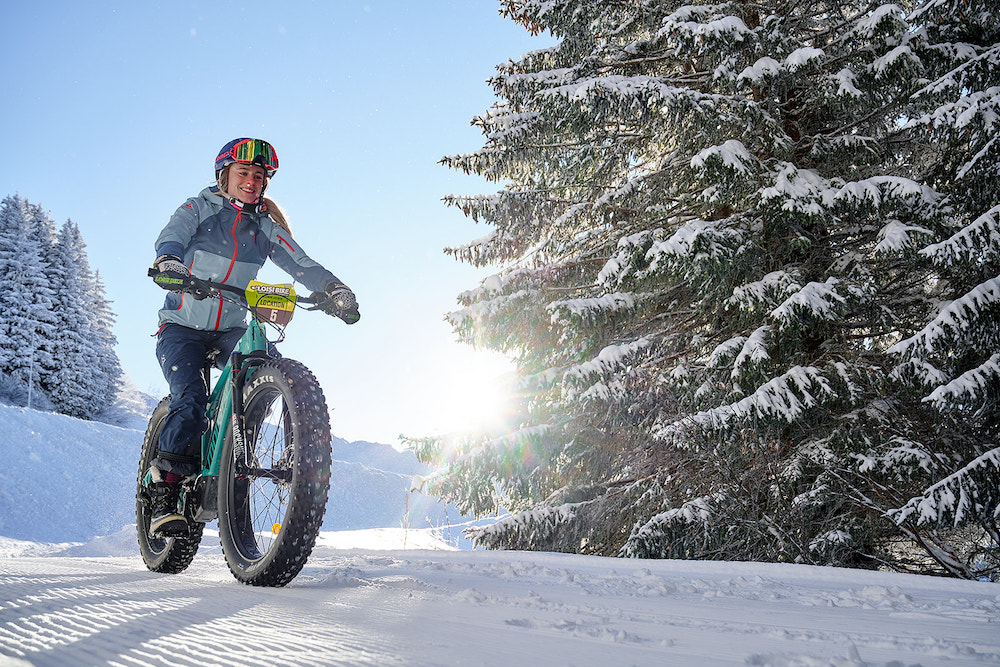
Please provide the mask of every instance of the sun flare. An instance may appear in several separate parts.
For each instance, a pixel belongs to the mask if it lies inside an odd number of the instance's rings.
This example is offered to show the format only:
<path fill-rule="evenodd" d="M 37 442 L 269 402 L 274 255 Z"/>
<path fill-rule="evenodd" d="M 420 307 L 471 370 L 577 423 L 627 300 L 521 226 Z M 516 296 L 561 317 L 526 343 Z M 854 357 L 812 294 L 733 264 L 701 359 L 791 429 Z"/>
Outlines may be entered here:
<path fill-rule="evenodd" d="M 513 363 L 496 353 L 468 348 L 456 353 L 447 367 L 442 369 L 430 409 L 433 429 L 436 433 L 447 433 L 486 430 L 499 427 L 510 413 L 512 402 Z"/>

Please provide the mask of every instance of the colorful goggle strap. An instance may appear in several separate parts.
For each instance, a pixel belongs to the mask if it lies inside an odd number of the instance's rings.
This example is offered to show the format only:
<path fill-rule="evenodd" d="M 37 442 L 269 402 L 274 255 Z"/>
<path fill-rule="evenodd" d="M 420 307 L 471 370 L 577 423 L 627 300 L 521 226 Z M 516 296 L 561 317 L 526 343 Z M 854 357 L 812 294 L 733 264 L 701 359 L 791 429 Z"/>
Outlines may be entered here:
<path fill-rule="evenodd" d="M 265 141 L 257 139 L 247 139 L 234 145 L 226 156 L 225 152 L 216 159 L 229 157 L 238 162 L 250 164 L 256 164 L 270 171 L 278 170 L 278 159 L 272 146 Z"/>

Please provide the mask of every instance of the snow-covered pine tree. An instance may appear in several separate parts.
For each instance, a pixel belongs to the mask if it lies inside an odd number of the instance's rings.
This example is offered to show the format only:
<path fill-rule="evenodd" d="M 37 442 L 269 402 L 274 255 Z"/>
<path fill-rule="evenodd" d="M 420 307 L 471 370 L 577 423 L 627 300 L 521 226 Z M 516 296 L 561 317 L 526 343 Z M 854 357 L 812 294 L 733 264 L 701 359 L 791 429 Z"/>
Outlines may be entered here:
<path fill-rule="evenodd" d="M 55 308 L 59 318 L 60 333 L 57 343 L 58 368 L 48 389 L 53 403 L 57 411 L 76 417 L 89 417 L 95 413 L 95 401 L 104 401 L 107 387 L 94 385 L 94 365 L 99 361 L 99 347 L 90 330 L 90 294 L 94 287 L 94 280 L 85 251 L 85 245 L 76 225 L 68 219 L 60 229 L 55 249 L 56 262 L 59 272 L 59 281 L 53 284 Z"/>
<path fill-rule="evenodd" d="M 487 139 L 483 149 L 442 162 L 506 185 L 497 195 L 446 198 L 447 203 L 494 227 L 488 235 L 449 252 L 466 263 L 499 266 L 500 272 L 460 298 L 463 308 L 450 318 L 465 341 L 503 351 L 516 361 L 523 395 L 508 432 L 416 442 L 418 455 L 443 467 L 430 486 L 463 509 L 483 514 L 506 507 L 512 515 L 472 535 L 480 545 L 635 556 L 775 560 L 907 568 L 907 537 L 951 573 L 970 577 L 971 566 L 939 531 L 928 540 L 898 512 L 910 498 L 931 497 L 942 470 L 989 448 L 982 424 L 966 423 L 959 443 L 947 431 L 971 405 L 961 398 L 947 421 L 908 381 L 905 370 L 926 371 L 916 347 L 933 356 L 943 349 L 926 344 L 934 299 L 995 276 L 995 254 L 973 249 L 959 255 L 953 236 L 970 210 L 955 215 L 946 174 L 964 178 L 971 157 L 965 136 L 955 107 L 972 78 L 953 86 L 945 74 L 982 47 L 946 46 L 949 20 L 963 1 L 891 4 L 830 0 L 688 3 L 671 0 L 503 0 L 500 12 L 535 32 L 550 31 L 560 43 L 503 65 L 491 82 L 500 101 L 475 121 Z M 938 383 L 967 368 L 991 377 L 992 367 L 958 341 L 948 349 L 962 361 L 936 361 Z M 976 517 L 996 516 L 996 484 L 970 472 L 984 487 Z M 911 122 L 927 113 L 954 141 L 940 144 Z M 993 145 L 992 117 L 984 115 L 982 152 Z M 978 210 L 987 211 L 997 200 L 980 191 Z M 970 223 L 977 230 L 990 224 L 976 216 Z"/>
<path fill-rule="evenodd" d="M 116 341 L 112 330 L 114 319 L 100 278 L 91 272 L 84 242 L 77 226 L 68 220 L 57 235 L 51 218 L 41 207 L 16 195 L 6 197 L 0 205 L 0 370 L 6 387 L 23 387 L 21 400 L 26 399 L 29 377 L 33 380 L 33 406 L 91 419 L 112 404 L 117 393 L 122 368 L 113 347 Z"/>
<path fill-rule="evenodd" d="M 29 397 L 39 388 L 41 379 L 51 371 L 52 360 L 50 346 L 56 332 L 51 298 L 52 292 L 46 272 L 45 253 L 46 234 L 44 213 L 20 196 L 6 196 L 0 204 L 0 371 L 15 383 L 24 386 Z"/>
<path fill-rule="evenodd" d="M 923 134 L 929 152 L 923 179 L 944 195 L 936 205 L 946 223 L 947 237 L 927 235 L 916 254 L 931 261 L 935 270 L 919 305 L 924 314 L 915 328 L 903 327 L 906 338 L 890 349 L 904 360 L 895 373 L 919 388 L 923 401 L 941 411 L 938 423 L 917 438 L 931 482 L 914 498 L 898 498 L 878 502 L 912 538 L 922 543 L 951 571 L 961 574 L 997 577 L 1000 572 L 1000 291 L 1000 29 L 1000 3 L 959 0 L 931 0 L 922 4 L 910 19 L 925 32 L 918 54 L 926 68 L 922 86 L 915 96 L 920 106 L 908 125 Z M 953 540 L 956 533 L 967 539 Z"/>
<path fill-rule="evenodd" d="M 87 296 L 90 315 L 87 330 L 96 354 L 91 367 L 90 390 L 94 398 L 89 413 L 91 417 L 101 414 L 113 404 L 121 386 L 123 373 L 119 359 L 114 349 L 117 339 L 113 331 L 116 317 L 106 296 L 106 290 L 99 271 L 95 271 L 91 288 Z"/>
<path fill-rule="evenodd" d="M 61 316 L 62 308 L 57 293 L 58 287 L 63 279 L 64 267 L 59 255 L 55 222 L 41 205 L 25 201 L 26 222 L 29 229 L 29 241 L 37 248 L 47 283 L 51 289 L 50 302 L 48 309 L 48 321 L 58 334 L 51 337 L 39 340 L 35 350 L 36 370 L 40 387 L 49 398 L 60 365 L 58 359 L 58 350 L 61 344 L 63 326 Z"/>

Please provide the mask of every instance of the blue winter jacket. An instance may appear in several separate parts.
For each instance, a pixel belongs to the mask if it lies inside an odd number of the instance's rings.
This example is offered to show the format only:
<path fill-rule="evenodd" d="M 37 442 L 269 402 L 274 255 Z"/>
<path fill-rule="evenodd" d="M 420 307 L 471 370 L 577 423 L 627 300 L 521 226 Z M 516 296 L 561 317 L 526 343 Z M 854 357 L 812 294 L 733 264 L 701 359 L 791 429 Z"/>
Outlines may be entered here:
<path fill-rule="evenodd" d="M 243 289 L 254 279 L 268 257 L 274 263 L 310 290 L 321 291 L 332 282 L 340 282 L 334 275 L 309 257 L 287 231 L 273 222 L 267 214 L 254 212 L 219 194 L 218 188 L 213 186 L 202 190 L 198 196 L 189 199 L 175 211 L 155 242 L 156 255 L 174 255 L 181 258 L 192 274 L 200 278 L 235 286 Z M 169 293 L 159 315 L 159 324 L 174 323 L 200 330 L 225 330 L 245 326 L 245 309 L 218 299 L 195 300 L 191 295 Z"/>

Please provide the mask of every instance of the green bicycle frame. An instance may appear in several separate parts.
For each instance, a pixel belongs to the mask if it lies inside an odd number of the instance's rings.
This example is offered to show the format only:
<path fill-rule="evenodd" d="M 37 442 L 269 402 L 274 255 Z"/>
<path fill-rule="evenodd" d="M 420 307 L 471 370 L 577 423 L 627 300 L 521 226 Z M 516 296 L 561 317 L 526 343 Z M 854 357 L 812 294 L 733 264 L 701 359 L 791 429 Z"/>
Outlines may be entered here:
<path fill-rule="evenodd" d="M 252 372 L 254 364 L 242 365 L 236 370 L 238 374 L 234 382 L 233 377 L 233 356 L 231 356 L 216 382 L 210 398 L 206 412 L 211 428 L 203 434 L 201 441 L 202 477 L 218 477 L 221 463 L 221 454 L 226 434 L 231 430 L 233 415 L 242 416 L 242 405 L 234 405 L 234 388 L 241 389 L 246 375 Z M 235 350 L 238 360 L 241 356 L 248 359 L 259 360 L 266 357 L 268 345 L 264 329 L 256 319 L 251 318 L 248 328 L 237 344 Z M 242 424 L 240 424 L 238 437 L 242 438 Z"/>

